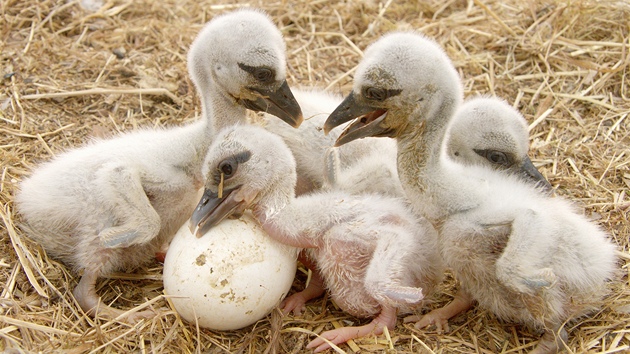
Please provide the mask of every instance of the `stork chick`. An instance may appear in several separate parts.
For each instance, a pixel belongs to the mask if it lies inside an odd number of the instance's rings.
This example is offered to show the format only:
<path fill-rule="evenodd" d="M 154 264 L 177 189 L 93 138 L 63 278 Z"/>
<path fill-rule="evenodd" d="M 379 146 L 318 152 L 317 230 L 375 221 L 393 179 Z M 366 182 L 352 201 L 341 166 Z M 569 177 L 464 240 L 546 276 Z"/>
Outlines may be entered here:
<path fill-rule="evenodd" d="M 499 111 L 492 111 L 486 115 L 486 110 L 477 110 L 474 114 L 457 116 L 449 125 L 445 141 L 448 156 L 461 164 L 487 166 L 508 174 L 514 174 L 548 192 L 552 192 L 552 186 L 535 167 L 528 156 L 528 131 L 526 121 L 521 115 L 503 114 Z M 330 188 L 342 189 L 352 194 L 363 193 L 379 193 L 401 198 L 405 195 L 399 179 L 396 164 L 396 142 L 390 139 L 365 138 L 349 144 L 330 149 L 326 152 L 324 178 L 326 185 Z M 497 98 L 478 97 L 471 99 L 471 103 L 480 106 L 487 105 L 489 110 L 502 107 L 494 104 Z M 357 158 L 349 159 L 345 153 L 343 164 L 341 154 L 353 145 L 357 145 L 354 151 L 360 148 L 364 154 L 354 154 Z M 327 134 L 328 139 L 337 138 L 339 133 Z"/>
<path fill-rule="evenodd" d="M 467 104 L 485 109 L 471 109 L 468 115 L 461 114 L 454 117 L 448 126 L 445 141 L 448 157 L 462 164 L 487 166 L 511 174 L 519 175 L 525 180 L 547 191 L 551 191 L 552 187 L 533 164 L 528 156 L 529 138 L 527 123 L 523 116 L 519 114 L 511 114 L 511 110 L 506 108 L 507 103 L 501 104 L 497 103 L 498 98 L 482 97 L 471 98 Z"/>
<path fill-rule="evenodd" d="M 32 176 L 22 182 L 16 198 L 17 207 L 24 219 L 24 231 L 50 254 L 83 273 L 73 293 L 79 305 L 86 313 L 111 318 L 120 316 L 125 312 L 104 305 L 96 292 L 96 280 L 118 270 L 129 271 L 149 262 L 161 245 L 168 241 L 191 214 L 199 197 L 199 190 L 203 184 L 201 165 L 217 128 L 245 120 L 245 108 L 268 111 L 297 127 L 302 119 L 299 107 L 285 81 L 285 46 L 279 31 L 265 14 L 255 11 L 237 11 L 214 19 L 208 23 L 191 46 L 188 61 L 189 71 L 202 99 L 202 118 L 188 125 L 169 129 L 146 129 L 121 135 L 107 140 L 99 140 L 59 155 L 35 169 Z M 153 311 L 143 311 L 128 316 L 130 321 L 152 316 Z"/>
<path fill-rule="evenodd" d="M 544 333 L 532 353 L 554 353 L 560 351 L 567 336 L 563 324 L 596 308 L 606 292 L 606 282 L 613 277 L 616 266 L 615 247 L 601 229 L 574 211 L 570 203 L 560 198 L 552 198 L 538 188 L 520 178 L 483 166 L 463 165 L 449 159 L 444 147 L 445 132 L 450 121 L 459 117 L 507 115 L 518 121 L 520 114 L 502 101 L 480 102 L 472 99 L 462 107 L 461 85 L 457 72 L 446 55 L 434 41 L 416 33 L 396 33 L 384 37 L 368 48 L 356 72 L 353 91 L 326 121 L 325 131 L 360 116 L 341 135 L 337 143 L 341 144 L 366 136 L 388 136 L 396 139 L 398 146 L 397 164 L 402 183 L 415 209 L 432 221 L 438 227 L 441 252 L 447 266 L 452 268 L 461 288 L 452 303 L 428 314 L 415 325 L 420 328 L 434 323 L 439 329 L 446 328 L 448 319 L 471 306 L 475 301 L 501 318 L 522 323 Z"/>
<path fill-rule="evenodd" d="M 437 249 L 437 233 L 429 224 L 426 228 L 417 223 L 404 204 L 397 199 L 376 195 L 353 196 L 340 191 L 316 192 L 296 198 L 294 190 L 296 181 L 295 161 L 289 149 L 281 138 L 260 128 L 251 126 L 237 126 L 223 131 L 210 148 L 204 167 L 206 193 L 191 218 L 191 227 L 198 236 L 205 234 L 208 229 L 229 215 L 238 214 L 250 208 L 271 237 L 288 245 L 306 249 L 308 256 L 316 264 L 325 285 L 335 302 L 345 311 L 354 316 L 363 318 L 377 316 L 369 324 L 358 327 L 348 327 L 325 332 L 320 336 L 338 344 L 372 333 L 381 334 L 384 327 L 394 328 L 398 310 L 407 311 L 420 304 L 424 297 L 432 292 L 442 275 L 441 261 Z M 328 344 L 320 337 L 307 345 L 318 352 L 328 348 Z"/>

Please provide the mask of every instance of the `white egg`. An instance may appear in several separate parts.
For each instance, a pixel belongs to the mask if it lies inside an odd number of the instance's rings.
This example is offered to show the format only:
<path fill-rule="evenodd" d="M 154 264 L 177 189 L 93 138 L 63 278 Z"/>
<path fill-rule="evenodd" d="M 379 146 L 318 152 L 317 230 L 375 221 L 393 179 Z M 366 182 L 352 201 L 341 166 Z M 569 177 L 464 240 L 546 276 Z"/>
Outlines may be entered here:
<path fill-rule="evenodd" d="M 190 231 L 187 223 L 178 231 L 167 252 L 164 264 L 163 277 L 165 293 L 170 296 L 173 304 L 180 316 L 191 323 L 198 321 L 199 326 L 216 330 L 232 330 L 242 328 L 254 323 L 269 314 L 287 294 L 295 277 L 296 267 L 297 249 L 280 243 L 270 238 L 263 230 L 259 223 L 248 213 L 239 219 L 223 221 L 200 238 L 195 237 Z"/>

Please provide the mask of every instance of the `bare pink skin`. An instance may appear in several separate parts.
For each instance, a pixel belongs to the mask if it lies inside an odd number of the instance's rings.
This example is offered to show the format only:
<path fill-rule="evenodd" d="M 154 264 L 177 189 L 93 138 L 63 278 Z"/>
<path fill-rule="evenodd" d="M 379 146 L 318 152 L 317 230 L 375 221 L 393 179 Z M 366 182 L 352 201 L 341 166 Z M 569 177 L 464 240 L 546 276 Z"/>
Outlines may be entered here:
<path fill-rule="evenodd" d="M 409 316 L 404 319 L 405 323 L 417 321 L 414 326 L 418 329 L 426 328 L 431 325 L 435 325 L 437 333 L 442 333 L 449 332 L 448 320 L 458 314 L 466 311 L 472 307 L 474 301 L 470 295 L 461 290 L 458 292 L 450 303 L 443 307 L 436 309 L 421 317 L 417 315 Z"/>
<path fill-rule="evenodd" d="M 310 342 L 307 346 L 308 349 L 314 349 L 315 353 L 323 351 L 331 347 L 322 337 L 336 345 L 371 334 L 378 335 L 382 334 L 384 326 L 391 329 L 395 327 L 397 319 L 397 308 L 386 306 L 382 306 L 380 314 L 369 323 L 363 326 L 353 327 L 344 327 L 324 332 L 317 338 Z M 315 264 L 301 251 L 299 259 L 307 268 L 311 269 L 312 273 L 311 279 L 308 285 L 303 291 L 294 294 L 284 300 L 281 305 L 282 310 L 286 314 L 292 311 L 296 315 L 301 315 L 307 301 L 322 296 L 325 290 L 324 281 Z"/>
<path fill-rule="evenodd" d="M 344 343 L 350 340 L 366 336 L 371 334 L 376 335 L 382 334 L 384 326 L 390 329 L 395 328 L 397 319 L 397 307 L 390 305 L 388 299 L 384 298 L 376 301 L 375 305 L 379 307 L 377 316 L 368 324 L 361 326 L 340 328 L 324 332 L 307 345 L 307 349 L 314 349 L 315 353 L 323 351 L 331 347 L 327 340 L 336 345 Z M 281 306 L 284 313 L 292 312 L 296 315 L 300 315 L 305 308 L 306 302 L 322 295 L 327 287 L 326 283 L 316 264 L 302 251 L 300 255 L 300 261 L 312 271 L 312 276 L 309 285 L 302 291 L 292 295 L 284 300 Z M 273 224 L 269 224 L 261 220 L 264 229 L 268 232 L 270 236 L 281 242 L 285 241 L 295 247 L 322 248 L 318 243 L 316 247 L 312 240 L 305 240 L 301 241 L 294 238 L 288 239 Z M 354 259 L 343 252 L 339 252 L 340 257 L 336 263 L 351 265 L 355 262 L 361 263 L 356 270 L 365 269 L 369 266 L 363 263 L 362 257 Z M 404 294 L 411 289 L 394 285 L 383 288 L 400 294 Z M 336 298 L 337 303 L 341 306 L 350 305 L 348 298 Z M 351 286 L 358 286 L 338 281 L 338 284 L 328 284 L 336 287 Z M 422 298 L 421 290 L 415 289 L 410 292 L 417 296 L 416 292 L 420 292 L 420 299 Z M 358 302 L 374 302 L 375 299 L 365 299 Z M 343 244 L 339 246 L 343 249 L 354 249 Z"/>
<path fill-rule="evenodd" d="M 382 306 L 381 311 L 377 317 L 373 319 L 370 323 L 363 326 L 353 327 L 344 327 L 324 332 L 317 338 L 310 342 L 307 346 L 308 349 L 314 349 L 315 353 L 323 351 L 331 347 L 323 338 L 324 338 L 336 345 L 346 342 L 350 340 L 366 336 L 370 334 L 379 335 L 383 333 L 384 326 L 390 329 L 395 328 L 397 317 L 397 308 L 386 306 Z"/>
<path fill-rule="evenodd" d="M 300 316 L 305 309 L 305 305 L 309 300 L 317 298 L 323 295 L 325 291 L 324 281 L 314 263 L 309 260 L 305 255 L 304 252 L 300 252 L 298 260 L 313 272 L 309 283 L 303 291 L 296 293 L 284 299 L 280 306 L 284 314 L 292 312 L 296 315 Z"/>
<path fill-rule="evenodd" d="M 223 188 L 233 190 L 225 200 L 225 210 L 250 209 L 270 237 L 279 242 L 302 250 L 315 265 L 304 264 L 313 270 L 312 280 L 305 290 L 286 299 L 282 305 L 284 312 L 302 313 L 307 301 L 328 291 L 332 300 L 345 312 L 357 318 L 373 319 L 364 326 L 335 329 L 324 333 L 307 346 L 317 352 L 358 337 L 381 334 L 386 326 L 390 329 L 395 328 L 398 311 L 406 313 L 422 305 L 425 294 L 431 294 L 442 277 L 442 261 L 437 248 L 437 232 L 428 222 L 420 221 L 402 200 L 376 194 L 352 195 L 343 191 L 322 191 L 295 197 L 295 162 L 288 148 L 280 138 L 264 130 L 249 126 L 241 126 L 224 131 L 225 138 L 236 143 L 222 143 L 211 147 L 210 152 L 218 156 L 206 159 L 212 168 L 226 162 L 233 163 L 227 157 L 247 151 L 249 159 L 240 163 L 236 173 L 224 181 Z M 216 179 L 209 178 L 206 188 L 219 189 Z"/>

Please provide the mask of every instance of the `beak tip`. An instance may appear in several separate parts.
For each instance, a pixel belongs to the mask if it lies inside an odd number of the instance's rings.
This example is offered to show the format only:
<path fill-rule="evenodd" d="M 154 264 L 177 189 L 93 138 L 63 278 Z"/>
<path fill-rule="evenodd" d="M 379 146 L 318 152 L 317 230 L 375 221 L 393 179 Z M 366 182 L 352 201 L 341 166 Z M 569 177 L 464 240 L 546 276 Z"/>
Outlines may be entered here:
<path fill-rule="evenodd" d="M 295 128 L 299 128 L 302 123 L 303 123 L 304 119 L 302 112 L 300 112 L 298 116 L 296 118 L 293 124 L 294 129 Z"/>
<path fill-rule="evenodd" d="M 199 226 L 197 225 L 193 225 L 192 223 L 188 226 L 191 234 L 195 235 L 195 237 L 199 238 L 198 232 Z"/>
<path fill-rule="evenodd" d="M 323 126 L 323 133 L 327 136 L 328 136 L 330 132 L 333 128 L 334 127 L 332 127 L 328 124 L 327 123 L 329 122 L 326 122 Z"/>

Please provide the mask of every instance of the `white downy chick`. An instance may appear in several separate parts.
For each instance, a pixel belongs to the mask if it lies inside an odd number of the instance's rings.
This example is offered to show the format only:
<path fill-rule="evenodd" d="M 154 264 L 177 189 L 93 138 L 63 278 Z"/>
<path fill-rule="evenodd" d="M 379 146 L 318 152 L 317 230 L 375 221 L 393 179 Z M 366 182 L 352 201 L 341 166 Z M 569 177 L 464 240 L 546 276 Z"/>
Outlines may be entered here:
<path fill-rule="evenodd" d="M 396 33 L 384 37 L 368 48 L 356 73 L 353 91 L 329 118 L 325 126 L 327 130 L 360 116 L 339 136 L 338 145 L 366 136 L 388 136 L 396 139 L 398 146 L 397 164 L 401 180 L 413 207 L 434 223 L 438 229 L 442 256 L 460 283 L 460 290 L 453 302 L 426 315 L 415 325 L 419 328 L 432 324 L 445 329 L 449 318 L 469 308 L 475 301 L 501 318 L 522 323 L 534 329 L 543 330 L 543 335 L 532 353 L 554 353 L 561 349 L 566 336 L 563 326 L 566 322 L 593 309 L 606 293 L 606 282 L 613 277 L 616 266 L 615 247 L 601 229 L 576 212 L 565 199 L 548 197 L 545 191 L 515 176 L 483 166 L 465 165 L 450 160 L 443 145 L 448 125 L 455 115 L 491 115 L 501 112 L 517 117 L 519 113 L 498 99 L 491 106 L 471 100 L 462 107 L 461 83 L 456 71 L 448 58 L 434 41 L 416 33 Z"/>
<path fill-rule="evenodd" d="M 88 145 L 68 151 L 35 168 L 32 175 L 21 183 L 16 199 L 17 208 L 24 220 L 23 230 L 52 256 L 73 267 L 76 272 L 83 272 L 80 282 L 74 290 L 75 298 L 86 313 L 111 318 L 123 315 L 123 311 L 104 305 L 96 292 L 96 279 L 120 270 L 129 271 L 150 261 L 161 245 L 168 241 L 192 213 L 199 197 L 199 189 L 203 184 L 201 172 L 202 163 L 215 132 L 220 127 L 245 120 L 245 108 L 269 110 L 297 127 L 302 119 L 298 104 L 293 98 L 285 80 L 285 46 L 279 31 L 265 14 L 252 10 L 235 12 L 215 18 L 206 25 L 192 45 L 188 59 L 189 71 L 202 99 L 202 118 L 188 125 L 167 129 L 146 129 L 120 135 L 111 139 L 94 141 Z M 127 316 L 130 321 L 154 315 L 152 311 L 142 311 Z"/>
<path fill-rule="evenodd" d="M 251 209 L 269 235 L 279 241 L 292 246 L 306 249 L 310 259 L 314 261 L 331 296 L 343 310 L 357 317 L 375 317 L 371 323 L 360 327 L 347 327 L 326 332 L 321 336 L 336 344 L 372 333 L 380 334 L 385 326 L 391 329 L 395 326 L 397 310 L 407 311 L 421 304 L 421 300 L 432 292 L 441 279 L 443 272 L 437 246 L 437 234 L 432 227 L 424 228 L 399 199 L 376 195 L 353 196 L 341 191 L 316 192 L 296 197 L 294 190 L 297 178 L 295 161 L 289 149 L 279 136 L 254 126 L 237 126 L 223 131 L 210 148 L 204 167 L 206 179 L 206 192 L 191 220 L 191 226 L 200 237 L 213 225 L 230 215 L 237 215 L 246 209 Z M 318 337 L 307 346 L 320 351 L 328 348 L 328 344 Z"/>

